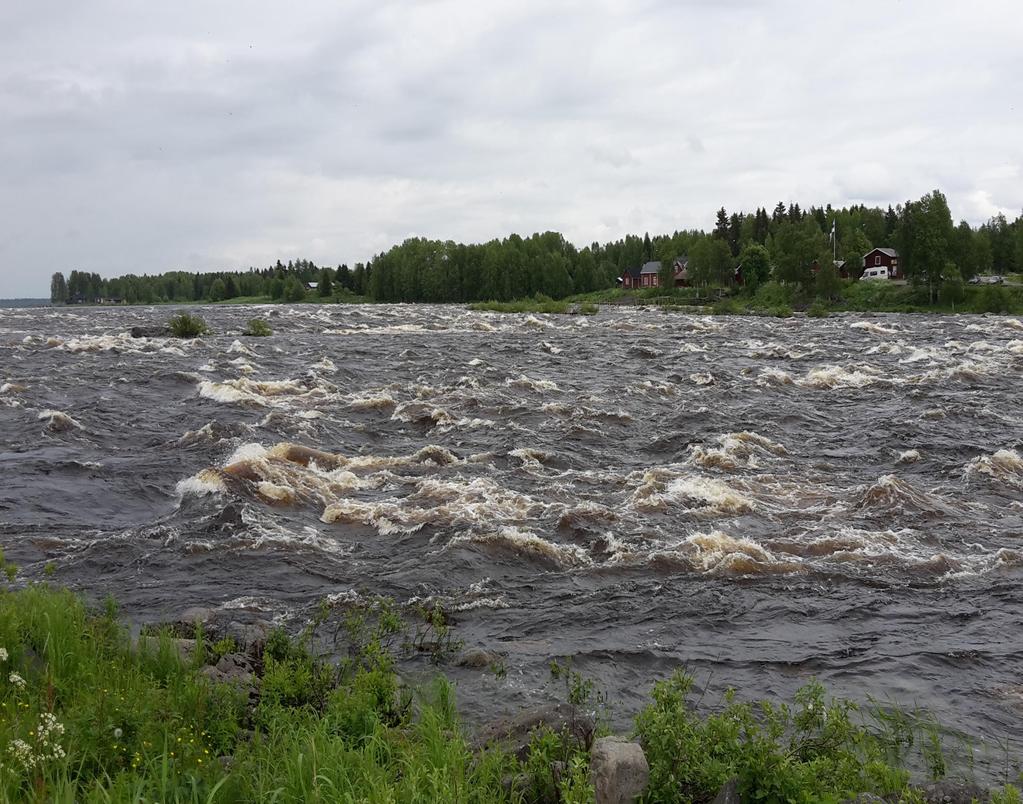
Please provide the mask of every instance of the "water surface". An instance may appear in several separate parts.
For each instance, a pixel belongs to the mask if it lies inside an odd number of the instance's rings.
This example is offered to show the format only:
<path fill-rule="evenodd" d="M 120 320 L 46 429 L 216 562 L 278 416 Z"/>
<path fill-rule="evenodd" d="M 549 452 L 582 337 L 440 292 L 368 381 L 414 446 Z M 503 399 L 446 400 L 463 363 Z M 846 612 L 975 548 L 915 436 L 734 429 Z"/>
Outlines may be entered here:
<path fill-rule="evenodd" d="M 496 315 L 443 306 L 203 308 L 216 335 L 194 341 L 129 337 L 130 326 L 163 323 L 168 308 L 5 310 L 0 316 L 0 540 L 29 578 L 53 561 L 58 579 L 97 597 L 110 592 L 140 621 L 171 617 L 189 605 L 207 605 L 299 625 L 324 597 L 340 605 L 373 594 L 440 602 L 453 614 L 460 639 L 505 653 L 507 676 L 451 669 L 470 720 L 543 698 L 549 659 L 569 657 L 607 691 L 620 720 L 636 711 L 653 681 L 686 664 L 716 691 L 732 685 L 751 695 L 787 694 L 814 676 L 855 699 L 875 696 L 928 707 L 947 723 L 986 738 L 1021 738 L 1023 643 L 1019 586 L 1023 571 L 1023 323 L 1010 317 L 840 316 L 823 320 L 685 316 L 646 309 L 606 309 L 594 317 Z M 268 317 L 276 335 L 252 340 L 239 334 L 252 315 Z"/>

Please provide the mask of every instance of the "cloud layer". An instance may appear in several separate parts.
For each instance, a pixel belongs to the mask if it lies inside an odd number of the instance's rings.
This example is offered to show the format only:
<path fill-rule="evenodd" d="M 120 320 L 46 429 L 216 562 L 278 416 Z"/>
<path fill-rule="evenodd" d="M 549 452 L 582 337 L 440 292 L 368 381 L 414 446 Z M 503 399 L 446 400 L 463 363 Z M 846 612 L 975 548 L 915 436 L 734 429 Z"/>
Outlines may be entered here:
<path fill-rule="evenodd" d="M 244 267 L 303 256 L 326 264 L 361 261 L 411 235 L 475 241 L 555 228 L 580 245 L 636 232 L 712 227 L 715 208 L 747 209 L 787 202 L 892 204 L 938 187 L 947 192 L 954 215 L 976 224 L 1001 211 L 1014 217 L 1023 207 L 1023 116 L 1017 83 L 1023 72 L 1023 16 L 1008 0 L 969 5 L 918 1 L 815 5 L 794 2 L 625 0 L 574 2 L 427 0 L 422 2 L 214 3 L 191 0 L 170 4 L 41 0 L 0 6 L 0 296 L 46 295 L 53 270 L 119 273 Z"/>

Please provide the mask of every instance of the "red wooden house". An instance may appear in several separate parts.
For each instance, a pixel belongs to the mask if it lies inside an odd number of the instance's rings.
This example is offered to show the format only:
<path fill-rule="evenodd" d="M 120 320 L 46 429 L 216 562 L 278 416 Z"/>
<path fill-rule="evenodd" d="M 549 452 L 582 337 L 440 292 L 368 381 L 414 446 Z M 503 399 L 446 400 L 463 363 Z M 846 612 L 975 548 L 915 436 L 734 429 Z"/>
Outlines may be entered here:
<path fill-rule="evenodd" d="M 629 289 L 656 287 L 660 287 L 660 273 L 662 266 L 661 261 L 649 261 L 641 266 L 627 270 L 620 279 L 623 289 Z M 688 285 L 688 257 L 684 256 L 676 258 L 673 262 L 674 274 L 674 287 L 680 287 Z"/>
<path fill-rule="evenodd" d="M 899 280 L 905 278 L 902 264 L 897 251 L 891 248 L 874 248 L 865 255 L 863 264 L 864 272 L 883 268 L 887 270 L 888 279 Z"/>

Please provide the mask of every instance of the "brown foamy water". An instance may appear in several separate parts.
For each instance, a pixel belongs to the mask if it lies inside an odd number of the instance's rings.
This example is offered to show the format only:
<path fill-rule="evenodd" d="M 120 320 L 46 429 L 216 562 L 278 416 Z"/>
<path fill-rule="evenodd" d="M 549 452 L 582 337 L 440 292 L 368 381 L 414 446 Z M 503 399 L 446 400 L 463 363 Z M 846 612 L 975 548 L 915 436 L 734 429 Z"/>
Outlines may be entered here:
<path fill-rule="evenodd" d="M 506 678 L 451 668 L 471 720 L 541 697 L 549 658 L 570 656 L 608 692 L 622 720 L 640 706 L 651 683 L 685 663 L 715 688 L 735 686 L 752 695 L 785 694 L 814 676 L 858 700 L 871 695 L 927 707 L 956 727 L 993 738 L 1020 737 L 1021 654 L 1019 586 L 1023 571 L 1023 324 L 1011 318 L 840 315 L 823 320 L 695 317 L 644 310 L 603 310 L 595 317 L 494 315 L 445 306 L 205 308 L 214 336 L 188 342 L 128 337 L 130 326 L 162 323 L 168 308 L 4 310 L 0 314 L 0 539 L 29 578 L 54 561 L 59 579 L 97 597 L 112 591 L 135 618 L 158 621 L 199 603 L 299 625 L 320 599 L 349 600 L 380 592 L 402 601 L 435 599 L 452 611 L 460 639 L 506 653 Z M 275 336 L 245 340 L 239 333 L 254 314 L 270 318 Z"/>

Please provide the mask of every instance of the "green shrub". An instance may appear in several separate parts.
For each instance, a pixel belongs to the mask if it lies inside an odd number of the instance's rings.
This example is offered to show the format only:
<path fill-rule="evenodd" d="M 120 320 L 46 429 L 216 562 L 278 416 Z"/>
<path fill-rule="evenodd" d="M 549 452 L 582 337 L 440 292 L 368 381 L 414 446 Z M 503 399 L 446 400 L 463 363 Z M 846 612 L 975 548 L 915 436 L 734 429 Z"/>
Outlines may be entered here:
<path fill-rule="evenodd" d="M 599 311 L 599 306 L 596 304 L 588 302 L 582 302 L 579 307 L 579 313 L 583 315 L 596 315 Z"/>
<path fill-rule="evenodd" d="M 242 334 L 246 336 L 257 337 L 265 337 L 274 334 L 268 323 L 264 319 L 254 318 L 249 320 L 245 329 Z"/>
<path fill-rule="evenodd" d="M 723 298 L 714 303 L 711 308 L 711 313 L 715 315 L 734 315 L 741 314 L 743 310 L 738 301 L 730 298 Z"/>
<path fill-rule="evenodd" d="M 186 339 L 190 339 L 198 337 L 205 334 L 209 334 L 210 330 L 203 318 L 197 315 L 192 315 L 188 313 L 182 313 L 169 318 L 168 325 L 174 337 Z"/>
<path fill-rule="evenodd" d="M 829 316 L 829 309 L 822 303 L 818 301 L 812 304 L 806 311 L 806 316 L 813 318 L 823 318 Z"/>
<path fill-rule="evenodd" d="M 798 297 L 798 291 L 794 286 L 774 281 L 770 281 L 758 286 L 753 298 L 755 306 L 759 308 L 774 308 L 784 306 L 791 307 Z"/>
<path fill-rule="evenodd" d="M 1010 300 L 1009 295 L 1003 287 L 996 285 L 988 285 L 983 287 L 974 299 L 974 308 L 976 312 L 987 313 L 1007 313 L 1010 309 Z"/>

